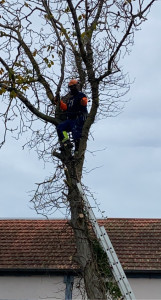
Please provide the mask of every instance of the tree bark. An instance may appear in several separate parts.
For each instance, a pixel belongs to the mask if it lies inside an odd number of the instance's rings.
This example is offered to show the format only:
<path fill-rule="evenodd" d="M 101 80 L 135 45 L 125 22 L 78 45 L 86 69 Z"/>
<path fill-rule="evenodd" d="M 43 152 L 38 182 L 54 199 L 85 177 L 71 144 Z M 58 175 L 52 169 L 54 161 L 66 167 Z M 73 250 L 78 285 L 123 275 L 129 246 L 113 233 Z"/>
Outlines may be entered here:
<path fill-rule="evenodd" d="M 88 299 L 94 300 L 95 299 L 102 299 L 102 300 L 106 299 L 106 290 L 104 278 L 102 277 L 97 265 L 95 253 L 94 253 L 93 249 L 91 236 L 89 232 L 88 225 L 89 227 L 88 213 L 85 208 L 86 207 L 84 201 L 81 196 L 78 189 L 77 184 L 78 180 L 77 171 L 77 163 L 73 160 L 68 152 L 65 157 L 65 163 L 67 168 L 66 171 L 67 183 L 69 187 L 68 199 L 70 207 L 71 213 L 71 225 L 73 229 L 74 233 L 77 252 L 75 258 L 80 267 L 81 272 L 83 279 L 84 277 L 85 290 L 87 294 Z"/>
<path fill-rule="evenodd" d="M 71 210 L 71 224 L 74 232 L 76 244 L 77 252 L 76 259 L 80 266 L 85 285 L 85 289 L 88 297 L 88 299 L 106 299 L 106 292 L 105 283 L 98 269 L 95 257 L 93 252 L 92 243 L 90 239 L 90 235 L 88 231 L 86 218 L 85 213 L 83 209 L 82 199 L 81 199 L 77 189 L 73 185 L 73 190 L 70 194 L 69 198 Z"/>

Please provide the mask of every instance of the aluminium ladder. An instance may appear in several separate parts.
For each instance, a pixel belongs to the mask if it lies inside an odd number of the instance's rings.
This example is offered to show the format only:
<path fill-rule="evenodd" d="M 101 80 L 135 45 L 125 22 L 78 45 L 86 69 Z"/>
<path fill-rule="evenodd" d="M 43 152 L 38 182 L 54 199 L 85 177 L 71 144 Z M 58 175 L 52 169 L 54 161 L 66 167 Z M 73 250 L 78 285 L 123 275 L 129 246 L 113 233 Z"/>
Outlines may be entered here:
<path fill-rule="evenodd" d="M 109 260 L 110 266 L 112 270 L 113 275 L 118 285 L 122 295 L 122 299 L 129 300 L 134 300 L 136 299 L 129 283 L 120 262 L 114 249 L 107 233 L 104 226 L 99 226 L 99 225 L 92 209 L 86 196 L 80 183 L 78 181 L 77 186 L 79 191 L 85 203 L 87 211 L 89 215 L 89 218 L 91 222 L 93 229 L 103 249 L 106 253 Z"/>

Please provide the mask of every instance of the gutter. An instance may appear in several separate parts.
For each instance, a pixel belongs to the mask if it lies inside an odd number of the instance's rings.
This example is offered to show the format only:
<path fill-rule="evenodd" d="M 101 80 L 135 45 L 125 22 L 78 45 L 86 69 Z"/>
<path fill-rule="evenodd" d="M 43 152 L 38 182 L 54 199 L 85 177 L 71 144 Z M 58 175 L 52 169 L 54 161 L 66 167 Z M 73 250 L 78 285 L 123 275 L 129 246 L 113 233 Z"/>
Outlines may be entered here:
<path fill-rule="evenodd" d="M 126 273 L 127 278 L 147 278 L 151 279 L 155 278 L 153 279 L 159 278 L 157 279 L 161 278 L 161 270 L 125 270 L 125 275 Z"/>

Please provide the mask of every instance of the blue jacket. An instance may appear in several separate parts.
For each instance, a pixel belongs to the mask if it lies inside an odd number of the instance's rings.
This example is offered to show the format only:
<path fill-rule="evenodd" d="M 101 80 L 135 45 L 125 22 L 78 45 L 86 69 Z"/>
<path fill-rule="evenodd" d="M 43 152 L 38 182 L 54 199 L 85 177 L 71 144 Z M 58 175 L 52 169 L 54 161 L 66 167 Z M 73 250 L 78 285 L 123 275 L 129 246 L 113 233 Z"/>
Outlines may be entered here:
<path fill-rule="evenodd" d="M 70 97 L 67 103 L 65 103 L 61 100 L 60 104 L 60 108 L 67 113 L 67 117 L 70 119 L 74 119 L 78 116 L 83 114 L 87 114 L 87 104 L 88 100 L 85 94 L 79 91 L 78 92 Z"/>

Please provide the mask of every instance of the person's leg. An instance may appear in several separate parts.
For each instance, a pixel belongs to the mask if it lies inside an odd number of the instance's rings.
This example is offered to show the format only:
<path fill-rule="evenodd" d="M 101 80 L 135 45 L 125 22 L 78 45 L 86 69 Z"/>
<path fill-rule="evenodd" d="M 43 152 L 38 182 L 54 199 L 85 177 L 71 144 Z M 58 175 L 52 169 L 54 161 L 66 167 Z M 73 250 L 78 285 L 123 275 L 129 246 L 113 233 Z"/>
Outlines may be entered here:
<path fill-rule="evenodd" d="M 75 145 L 75 151 L 78 151 L 79 147 L 80 140 L 82 135 L 82 131 L 84 123 L 84 119 L 83 116 L 80 116 L 80 117 L 76 119 L 74 123 L 71 132 L 72 130 L 72 135 Z"/>
<path fill-rule="evenodd" d="M 71 130 L 71 120 L 67 120 L 63 122 L 58 125 L 57 126 L 57 131 L 61 147 L 60 146 L 60 150 L 61 150 L 65 149 L 63 148 L 67 146 L 71 148 L 74 146 L 71 143 L 67 132 L 70 132 Z"/>
<path fill-rule="evenodd" d="M 70 130 L 70 126 L 69 121 L 71 120 L 67 120 L 57 125 L 56 129 L 57 129 L 58 136 L 60 141 L 64 142 L 70 139 L 69 138 L 67 131 L 68 133 Z"/>

